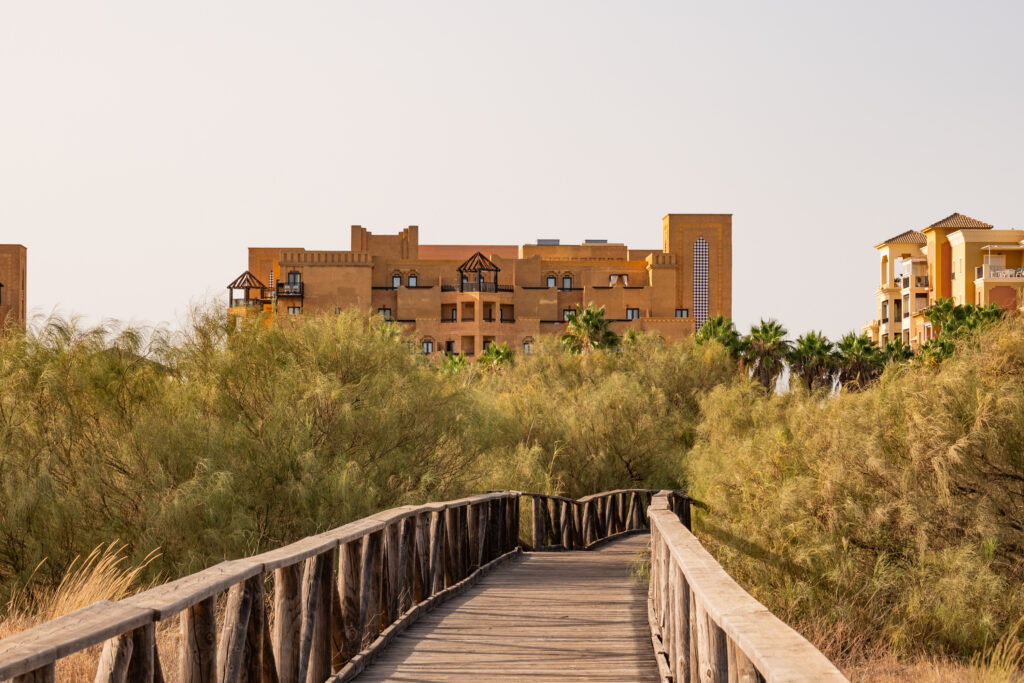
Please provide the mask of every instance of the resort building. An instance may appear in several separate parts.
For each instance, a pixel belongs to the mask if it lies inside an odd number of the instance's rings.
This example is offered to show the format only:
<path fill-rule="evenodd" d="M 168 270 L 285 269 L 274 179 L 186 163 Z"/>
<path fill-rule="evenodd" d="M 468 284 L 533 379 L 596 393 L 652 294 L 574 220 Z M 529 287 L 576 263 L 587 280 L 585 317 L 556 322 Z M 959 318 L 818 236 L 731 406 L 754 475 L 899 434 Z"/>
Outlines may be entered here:
<path fill-rule="evenodd" d="M 0 244 L 0 331 L 10 321 L 15 321 L 23 325 L 26 319 L 27 258 L 27 250 L 24 246 L 17 244 Z"/>
<path fill-rule="evenodd" d="M 358 308 L 410 326 L 423 352 L 477 353 L 490 343 L 507 343 L 509 348 L 529 353 L 533 342 L 542 334 L 560 333 L 578 305 L 603 306 L 614 330 L 620 334 L 629 329 L 655 332 L 672 341 L 693 333 L 710 315 L 731 315 L 731 214 L 671 214 L 663 217 L 661 249 L 632 249 L 623 244 L 597 240 L 570 245 L 549 238 L 525 245 L 420 245 L 418 226 L 410 226 L 396 235 L 376 235 L 360 226 L 352 226 L 349 251 L 311 251 L 299 248 L 250 247 L 248 269 L 228 285 L 230 315 L 260 311 L 271 316 L 290 316 Z"/>
<path fill-rule="evenodd" d="M 994 303 L 1006 310 L 1019 310 L 1024 304 L 1024 260 L 1024 230 L 995 228 L 990 224 L 956 213 L 919 230 L 908 230 L 878 244 L 880 282 L 876 292 L 877 318 L 865 324 L 864 331 L 881 345 L 899 337 L 915 347 L 935 335 L 923 312 L 940 298 L 952 298 L 956 304 L 972 303 L 982 305 Z"/>

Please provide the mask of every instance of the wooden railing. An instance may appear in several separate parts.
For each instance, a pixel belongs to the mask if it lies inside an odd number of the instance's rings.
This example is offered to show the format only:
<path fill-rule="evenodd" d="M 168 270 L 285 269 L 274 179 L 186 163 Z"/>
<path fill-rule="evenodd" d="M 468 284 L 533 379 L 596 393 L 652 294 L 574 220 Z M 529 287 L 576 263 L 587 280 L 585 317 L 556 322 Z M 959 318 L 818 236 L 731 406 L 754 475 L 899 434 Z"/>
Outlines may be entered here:
<path fill-rule="evenodd" d="M 648 514 L 652 533 L 649 614 L 660 669 L 664 681 L 703 683 L 735 681 L 752 683 L 756 681 L 847 681 L 841 672 L 806 639 L 772 614 L 733 580 L 682 522 L 673 492 L 663 491 L 654 496 Z"/>
<path fill-rule="evenodd" d="M 254 557 L 225 562 L 117 602 L 103 601 L 0 641 L 0 681 L 13 677 L 17 683 L 54 681 L 56 661 L 103 642 L 96 681 L 164 681 L 155 635 L 159 624 L 177 617 L 180 623 L 179 671 L 183 683 L 206 681 L 277 681 L 281 683 L 350 679 L 424 610 L 471 585 L 482 574 L 519 552 L 519 493 L 505 491 L 442 503 L 395 508 Z M 268 588 L 272 593 L 272 610 L 266 609 Z M 273 628 L 269 627 L 268 610 L 273 614 Z"/>
<path fill-rule="evenodd" d="M 576 500 L 555 495 L 522 492 L 521 496 L 532 498 L 532 546 L 535 551 L 567 550 L 578 550 L 590 548 L 595 544 L 624 533 L 646 530 L 649 526 L 646 512 L 657 489 L 624 489 L 594 494 Z M 670 502 L 688 526 L 690 517 L 690 500 L 685 494 L 669 491 Z"/>

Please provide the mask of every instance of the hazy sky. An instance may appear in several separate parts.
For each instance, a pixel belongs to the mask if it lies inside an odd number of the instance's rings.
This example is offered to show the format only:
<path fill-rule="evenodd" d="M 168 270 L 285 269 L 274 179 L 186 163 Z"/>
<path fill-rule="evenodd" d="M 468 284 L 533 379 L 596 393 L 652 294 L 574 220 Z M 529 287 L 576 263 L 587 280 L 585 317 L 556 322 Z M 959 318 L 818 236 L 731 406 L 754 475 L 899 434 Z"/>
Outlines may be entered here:
<path fill-rule="evenodd" d="M 248 245 L 348 249 L 351 223 L 387 234 L 417 223 L 422 243 L 524 243 L 540 237 L 605 238 L 640 248 L 661 247 L 661 217 L 668 212 L 734 213 L 734 316 L 743 331 L 760 316 L 779 318 L 795 334 L 815 327 L 835 336 L 873 316 L 877 269 L 873 244 L 906 229 L 920 228 L 956 210 L 1002 227 L 1022 227 L 1024 60 L 1020 53 L 1021 3 L 984 2 L 458 2 L 60 2 L 4 0 L 0 6 L 0 242 L 20 242 L 29 248 L 29 308 L 145 322 L 180 321 L 191 303 L 226 299 L 224 286 L 246 267 Z"/>

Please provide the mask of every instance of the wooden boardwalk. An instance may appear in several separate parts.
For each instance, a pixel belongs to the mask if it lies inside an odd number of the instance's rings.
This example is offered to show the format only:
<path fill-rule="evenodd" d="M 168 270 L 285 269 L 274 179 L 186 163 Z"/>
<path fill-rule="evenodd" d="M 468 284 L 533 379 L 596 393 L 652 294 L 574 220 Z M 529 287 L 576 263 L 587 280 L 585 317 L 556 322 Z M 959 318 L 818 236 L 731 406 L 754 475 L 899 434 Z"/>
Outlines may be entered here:
<path fill-rule="evenodd" d="M 615 539 L 593 551 L 527 553 L 507 566 L 482 578 L 475 587 L 426 614 L 397 637 L 359 677 L 357 681 L 560 680 L 659 681 L 648 618 L 647 589 L 633 582 L 629 568 L 639 552 L 648 546 L 649 536 L 644 534 Z"/>

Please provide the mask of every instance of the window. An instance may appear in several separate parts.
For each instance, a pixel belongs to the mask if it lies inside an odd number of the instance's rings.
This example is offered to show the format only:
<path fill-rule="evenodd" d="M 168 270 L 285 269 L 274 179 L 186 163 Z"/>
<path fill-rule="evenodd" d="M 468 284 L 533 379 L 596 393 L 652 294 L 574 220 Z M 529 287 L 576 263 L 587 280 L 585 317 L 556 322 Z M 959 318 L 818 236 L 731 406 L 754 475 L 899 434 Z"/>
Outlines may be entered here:
<path fill-rule="evenodd" d="M 397 289 L 401 286 L 402 278 L 400 274 L 395 274 L 392 278 L 392 288 Z"/>
<path fill-rule="evenodd" d="M 680 318 L 689 318 L 689 309 L 681 308 L 676 308 L 675 311 L 675 317 Z"/>
<path fill-rule="evenodd" d="M 4 284 L 0 283 L 0 304 L 2 304 L 2 293 L 3 285 Z"/>
<path fill-rule="evenodd" d="M 301 274 L 297 271 L 290 271 L 288 274 L 288 284 L 299 284 L 301 281 Z"/>
<path fill-rule="evenodd" d="M 528 355 L 532 354 L 533 350 L 533 346 L 534 342 L 532 338 L 526 338 L 523 342 L 523 350 L 524 354 Z"/>
<path fill-rule="evenodd" d="M 548 275 L 546 280 L 546 284 L 548 288 L 554 288 L 556 285 L 556 275 Z"/>
<path fill-rule="evenodd" d="M 378 308 L 377 313 L 383 317 L 387 321 L 391 320 L 391 308 Z"/>
<path fill-rule="evenodd" d="M 457 320 L 457 309 L 453 307 L 450 312 L 451 313 L 450 318 L 453 323 Z"/>
<path fill-rule="evenodd" d="M 341 313 L 341 309 L 340 307 L 336 307 L 335 310 L 335 314 L 339 314 Z"/>
<path fill-rule="evenodd" d="M 286 308 L 289 315 L 296 315 L 301 313 L 301 307 L 295 306 L 290 306 Z"/>
<path fill-rule="evenodd" d="M 562 279 L 562 289 L 572 289 L 572 275 L 565 275 Z"/>
<path fill-rule="evenodd" d="M 563 309 L 563 322 L 567 322 L 573 318 L 576 312 L 572 309 Z"/>
<path fill-rule="evenodd" d="M 412 288 L 418 286 L 418 278 L 416 274 L 410 274 L 407 281 L 408 283 L 408 287 Z"/>
<path fill-rule="evenodd" d="M 626 320 L 634 320 L 640 317 L 640 313 L 639 308 L 626 308 Z"/>
<path fill-rule="evenodd" d="M 428 354 L 433 353 L 434 348 L 434 344 L 432 340 L 428 339 L 424 339 L 422 342 L 422 350 L 424 354 Z"/>
<path fill-rule="evenodd" d="M 454 354 L 455 350 L 455 345 L 453 340 L 449 340 L 445 342 L 445 352 L 449 354 Z"/>
<path fill-rule="evenodd" d="M 701 328 L 708 318 L 709 298 L 709 247 L 707 242 L 701 235 L 693 245 L 693 307 L 697 330 Z"/>

